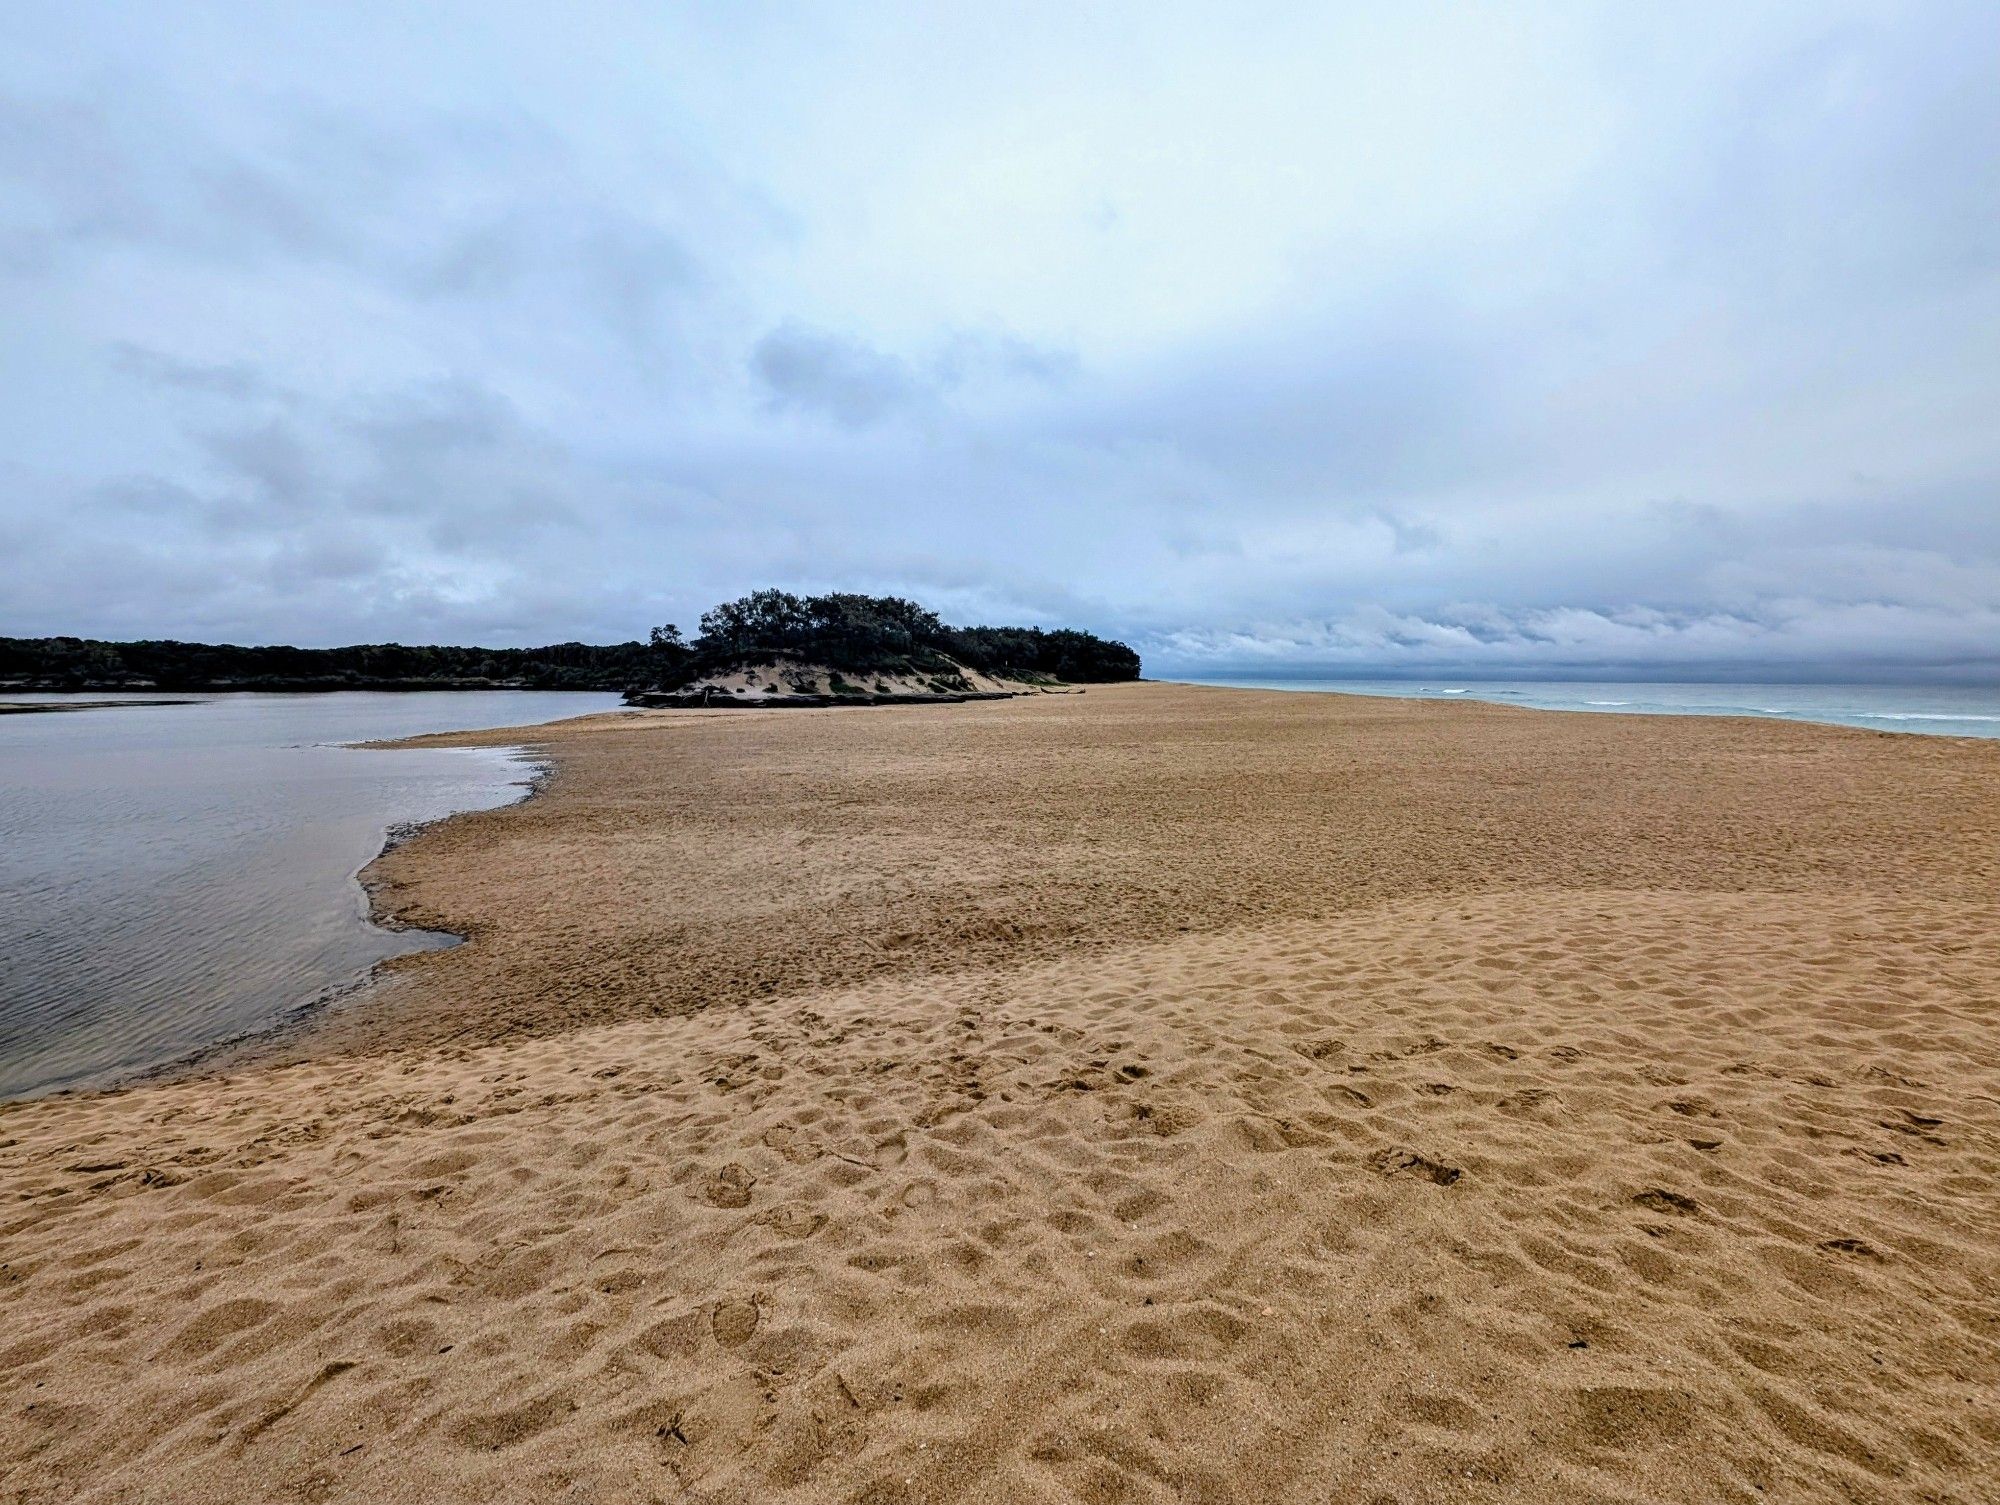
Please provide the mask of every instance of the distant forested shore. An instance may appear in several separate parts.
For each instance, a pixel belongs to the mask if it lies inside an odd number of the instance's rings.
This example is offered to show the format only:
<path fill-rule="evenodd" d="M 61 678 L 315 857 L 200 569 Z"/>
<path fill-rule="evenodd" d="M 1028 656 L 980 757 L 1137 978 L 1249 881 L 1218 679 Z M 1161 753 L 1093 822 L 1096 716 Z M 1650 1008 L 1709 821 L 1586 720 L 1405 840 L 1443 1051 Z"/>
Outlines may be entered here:
<path fill-rule="evenodd" d="M 767 589 L 718 606 L 702 616 L 700 634 L 689 641 L 672 625 L 654 628 L 648 640 L 602 645 L 571 642 L 528 648 L 488 648 L 394 643 L 327 648 L 190 643 L 174 640 L 108 641 L 74 637 L 0 638 L 0 691 L 283 691 L 491 689 L 646 691 L 682 685 L 722 668 L 784 656 L 861 674 L 972 669 L 986 674 L 1094 682 L 1138 678 L 1140 659 L 1127 645 L 1070 629 L 946 626 L 935 613 L 903 598 L 839 594 L 804 597 Z"/>
<path fill-rule="evenodd" d="M 69 637 L 0 638 L 0 688 L 15 690 L 329 691 L 352 689 L 563 689 L 620 691 L 651 674 L 652 648 L 638 641 L 606 646 L 571 643 L 516 649 L 390 644 L 324 648 L 191 643 L 172 640 L 117 642 Z"/>

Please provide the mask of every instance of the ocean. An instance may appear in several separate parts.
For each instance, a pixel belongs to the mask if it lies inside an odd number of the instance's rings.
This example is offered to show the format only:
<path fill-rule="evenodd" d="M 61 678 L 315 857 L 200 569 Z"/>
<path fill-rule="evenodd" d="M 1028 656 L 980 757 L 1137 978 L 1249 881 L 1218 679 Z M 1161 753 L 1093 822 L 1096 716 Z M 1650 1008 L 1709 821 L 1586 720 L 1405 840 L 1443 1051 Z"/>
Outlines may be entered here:
<path fill-rule="evenodd" d="M 1790 684 L 1598 682 L 1387 680 L 1184 674 L 1170 676 L 1183 682 L 1291 691 L 1323 691 L 1404 698 L 1469 699 L 1560 711 L 1657 715 L 1722 715 L 1835 724 L 1884 731 L 1990 738 L 2000 737 L 2000 687 Z"/>

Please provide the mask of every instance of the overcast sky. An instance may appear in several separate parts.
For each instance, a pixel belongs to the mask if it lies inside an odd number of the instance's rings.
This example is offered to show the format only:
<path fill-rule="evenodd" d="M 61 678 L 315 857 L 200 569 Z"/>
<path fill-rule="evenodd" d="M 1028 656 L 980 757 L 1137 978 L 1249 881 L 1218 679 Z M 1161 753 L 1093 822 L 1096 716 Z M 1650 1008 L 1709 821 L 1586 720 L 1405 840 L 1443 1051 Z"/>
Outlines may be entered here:
<path fill-rule="evenodd" d="M 1217 667 L 2000 675 L 2000 4 L 1935 3 L 1103 5 L 609 5 L 9 0 L 0 25 L 0 633 L 305 642 L 622 640 L 761 584 L 910 593 L 956 620 L 1081 625 L 1127 638 L 1156 672 Z"/>

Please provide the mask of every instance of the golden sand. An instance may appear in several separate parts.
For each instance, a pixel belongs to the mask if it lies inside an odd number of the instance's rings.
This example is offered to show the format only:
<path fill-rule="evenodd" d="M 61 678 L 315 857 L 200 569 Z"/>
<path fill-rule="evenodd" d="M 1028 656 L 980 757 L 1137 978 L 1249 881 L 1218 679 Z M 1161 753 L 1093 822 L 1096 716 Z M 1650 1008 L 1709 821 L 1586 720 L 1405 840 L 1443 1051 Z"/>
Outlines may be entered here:
<path fill-rule="evenodd" d="M 0 1500 L 1149 1501 L 1987 1501 L 2000 1489 L 2000 745 L 1725 720 L 1617 717 L 1149 685 L 945 708 L 644 714 L 538 729 L 560 776 L 528 805 L 457 819 L 392 852 L 369 873 L 384 911 L 472 936 L 459 950 L 411 957 L 303 1033 L 181 1080 L 0 1111 Z"/>

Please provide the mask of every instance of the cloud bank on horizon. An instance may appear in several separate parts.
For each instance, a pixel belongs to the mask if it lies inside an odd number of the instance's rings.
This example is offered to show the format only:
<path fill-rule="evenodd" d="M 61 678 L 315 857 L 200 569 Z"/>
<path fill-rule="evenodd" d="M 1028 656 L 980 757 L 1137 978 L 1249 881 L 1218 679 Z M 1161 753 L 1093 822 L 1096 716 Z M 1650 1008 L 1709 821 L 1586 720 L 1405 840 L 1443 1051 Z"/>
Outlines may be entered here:
<path fill-rule="evenodd" d="M 1239 670 L 2000 675 L 2000 23 L 2000 6 L 1851 0 L 1673 6 L 660 7 L 497 3 L 117 6 L 22 0 L 0 22 L 0 632 L 303 642 L 621 640 L 760 584 L 910 593 L 955 619 L 1077 625 L 1127 638 L 1157 671 Z"/>

